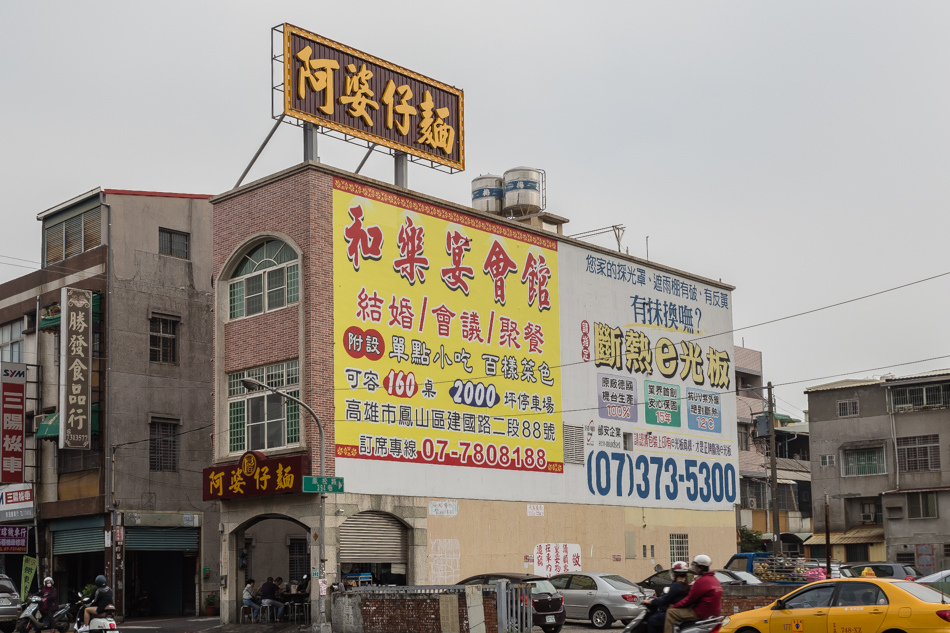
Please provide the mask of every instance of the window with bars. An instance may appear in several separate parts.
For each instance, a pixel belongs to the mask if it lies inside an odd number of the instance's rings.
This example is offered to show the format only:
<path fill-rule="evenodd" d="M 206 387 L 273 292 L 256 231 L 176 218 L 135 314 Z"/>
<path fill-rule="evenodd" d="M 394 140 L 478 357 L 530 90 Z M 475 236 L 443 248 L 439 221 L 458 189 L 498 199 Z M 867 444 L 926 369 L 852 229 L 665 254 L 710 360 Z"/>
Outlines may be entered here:
<path fill-rule="evenodd" d="M 921 409 L 941 408 L 950 406 L 950 382 L 940 384 L 893 388 L 890 392 L 892 411 L 899 412 Z"/>
<path fill-rule="evenodd" d="M 670 548 L 670 563 L 678 561 L 689 561 L 688 534 L 676 533 L 671 533 L 669 538 Z"/>
<path fill-rule="evenodd" d="M 90 450 L 56 449 L 57 455 L 57 472 L 62 474 L 90 470 L 99 470 L 101 462 L 101 443 L 99 434 L 93 431 L 90 441 Z"/>
<path fill-rule="evenodd" d="M 885 450 L 883 446 L 864 449 L 846 450 L 843 455 L 844 463 L 844 476 L 862 476 L 882 474 L 886 474 Z"/>
<path fill-rule="evenodd" d="M 177 364 L 177 341 L 178 319 L 157 316 L 150 319 L 150 362 L 166 364 Z"/>
<path fill-rule="evenodd" d="M 820 466 L 824 467 L 827 466 L 834 466 L 836 462 L 835 455 L 833 454 L 829 454 L 825 455 L 820 455 Z"/>
<path fill-rule="evenodd" d="M 299 270 L 298 255 L 290 245 L 278 240 L 269 240 L 252 249 L 242 260 L 232 275 L 229 284 L 229 318 L 234 319 L 251 316 L 280 308 L 299 301 Z"/>
<path fill-rule="evenodd" d="M 184 259 L 189 259 L 190 255 L 190 234 L 182 232 L 161 228 L 159 230 L 159 254 L 166 255 Z"/>
<path fill-rule="evenodd" d="M 898 552 L 895 558 L 897 563 L 904 565 L 916 565 L 916 557 L 914 552 Z"/>
<path fill-rule="evenodd" d="M 937 503 L 937 496 L 936 492 L 916 492 L 907 494 L 908 510 L 908 517 L 912 519 L 915 518 L 938 518 Z"/>
<path fill-rule="evenodd" d="M 897 449 L 898 467 L 901 472 L 940 470 L 940 447 L 938 434 L 897 438 Z"/>
<path fill-rule="evenodd" d="M 563 441 L 564 463 L 584 464 L 585 460 L 585 432 L 584 427 L 567 424 L 563 424 Z"/>
<path fill-rule="evenodd" d="M 150 423 L 149 460 L 149 470 L 155 471 L 178 472 L 178 457 L 179 449 L 178 436 L 180 425 L 177 420 L 164 420 L 154 419 Z"/>
<path fill-rule="evenodd" d="M 48 227 L 44 231 L 44 265 L 50 265 L 81 253 L 101 245 L 101 218 L 100 206 Z"/>
<path fill-rule="evenodd" d="M 859 407 L 858 400 L 852 399 L 853 400 L 837 401 L 838 409 L 838 418 L 858 417 L 859 413 Z"/>
<path fill-rule="evenodd" d="M 306 538 L 291 538 L 289 542 L 289 580 L 300 582 L 301 579 L 310 574 L 310 558 Z"/>
<path fill-rule="evenodd" d="M 945 543 L 943 547 L 944 555 L 946 557 L 950 557 L 950 543 Z"/>
<path fill-rule="evenodd" d="M 288 395 L 299 398 L 299 361 L 294 360 L 228 374 L 228 394 L 229 452 L 243 452 L 247 450 L 265 450 L 300 443 L 300 408 L 298 404 L 271 392 L 260 390 L 249 393 L 240 382 L 245 378 L 250 378 L 275 388 L 285 390 Z"/>

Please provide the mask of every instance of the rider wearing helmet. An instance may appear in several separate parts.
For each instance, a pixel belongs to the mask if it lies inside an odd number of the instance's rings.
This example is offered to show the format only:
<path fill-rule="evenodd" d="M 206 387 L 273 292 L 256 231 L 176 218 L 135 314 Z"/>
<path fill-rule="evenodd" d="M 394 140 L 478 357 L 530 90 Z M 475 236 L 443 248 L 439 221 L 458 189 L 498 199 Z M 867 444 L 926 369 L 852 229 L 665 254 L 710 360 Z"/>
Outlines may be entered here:
<path fill-rule="evenodd" d="M 40 593 L 42 599 L 40 603 L 39 610 L 43 616 L 43 621 L 45 626 L 51 629 L 53 628 L 52 621 L 52 617 L 58 608 L 58 593 L 54 585 L 54 580 L 50 577 L 45 577 L 43 583 L 43 587 Z"/>
<path fill-rule="evenodd" d="M 709 556 L 701 554 L 694 557 L 692 567 L 697 576 L 693 582 L 686 597 L 675 603 L 667 610 L 665 624 L 664 633 L 673 633 L 674 626 L 680 622 L 700 620 L 721 615 L 721 598 L 723 591 L 719 582 L 715 577 L 715 572 L 710 571 L 711 561 Z"/>
<path fill-rule="evenodd" d="M 673 581 L 666 592 L 661 595 L 642 601 L 646 605 L 652 605 L 656 607 L 656 611 L 650 615 L 647 623 L 648 633 L 662 633 L 665 624 L 666 612 L 670 605 L 674 604 L 687 595 L 689 586 L 688 577 L 689 565 L 683 561 L 678 561 L 673 563 L 671 571 Z"/>
<path fill-rule="evenodd" d="M 107 587 L 107 580 L 104 575 L 100 575 L 95 578 L 96 589 L 92 597 L 92 604 L 84 610 L 84 627 L 88 629 L 89 622 L 91 617 L 99 615 L 105 612 L 107 608 L 114 609 L 114 594 L 111 588 Z"/>

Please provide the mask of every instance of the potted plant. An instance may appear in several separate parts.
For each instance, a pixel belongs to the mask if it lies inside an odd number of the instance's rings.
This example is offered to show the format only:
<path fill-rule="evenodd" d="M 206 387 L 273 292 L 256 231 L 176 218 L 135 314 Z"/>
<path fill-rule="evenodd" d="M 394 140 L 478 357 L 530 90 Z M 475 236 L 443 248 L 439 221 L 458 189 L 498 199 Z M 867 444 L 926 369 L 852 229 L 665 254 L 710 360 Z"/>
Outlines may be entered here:
<path fill-rule="evenodd" d="M 207 616 L 218 616 L 218 594 L 215 592 L 206 595 L 204 601 Z"/>

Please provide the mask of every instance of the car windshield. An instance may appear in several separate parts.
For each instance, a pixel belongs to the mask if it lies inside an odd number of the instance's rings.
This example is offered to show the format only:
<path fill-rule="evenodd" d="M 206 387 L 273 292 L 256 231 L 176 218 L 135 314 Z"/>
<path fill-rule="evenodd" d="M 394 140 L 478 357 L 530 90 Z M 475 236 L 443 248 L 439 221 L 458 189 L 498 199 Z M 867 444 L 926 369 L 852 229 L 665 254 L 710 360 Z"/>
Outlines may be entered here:
<path fill-rule="evenodd" d="M 735 571 L 731 572 L 738 577 L 743 580 L 748 584 L 762 584 L 763 581 L 749 572 L 741 571 Z"/>
<path fill-rule="evenodd" d="M 599 577 L 604 581 L 609 584 L 612 588 L 621 590 L 634 589 L 639 589 L 636 584 L 618 575 L 606 575 Z"/>
<path fill-rule="evenodd" d="M 532 580 L 527 582 L 531 588 L 532 594 L 552 594 L 557 592 L 553 584 L 547 580 Z"/>
<path fill-rule="evenodd" d="M 18 592 L 10 580 L 0 579 L 0 593 L 11 594 L 15 594 Z"/>
<path fill-rule="evenodd" d="M 903 568 L 905 575 L 910 576 L 919 577 L 920 575 L 919 571 L 915 568 L 911 566 L 906 566 L 906 564 Z"/>
<path fill-rule="evenodd" d="M 950 596 L 931 587 L 914 582 L 893 582 L 893 586 L 897 587 L 903 590 L 924 602 L 942 604 L 950 604 Z"/>

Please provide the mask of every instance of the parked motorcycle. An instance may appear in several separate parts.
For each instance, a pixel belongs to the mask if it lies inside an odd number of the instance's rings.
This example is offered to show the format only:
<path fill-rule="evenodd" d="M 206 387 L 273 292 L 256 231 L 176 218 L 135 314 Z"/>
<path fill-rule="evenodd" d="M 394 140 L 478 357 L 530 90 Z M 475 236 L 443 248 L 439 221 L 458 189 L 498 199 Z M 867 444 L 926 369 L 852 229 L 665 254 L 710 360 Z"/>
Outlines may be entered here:
<path fill-rule="evenodd" d="M 43 617 L 39 610 L 39 607 L 42 600 L 40 596 L 34 595 L 29 598 L 28 605 L 22 611 L 19 617 L 15 630 L 19 633 L 26 633 L 36 630 L 41 630 L 43 627 Z"/>

